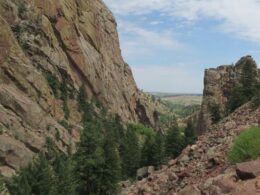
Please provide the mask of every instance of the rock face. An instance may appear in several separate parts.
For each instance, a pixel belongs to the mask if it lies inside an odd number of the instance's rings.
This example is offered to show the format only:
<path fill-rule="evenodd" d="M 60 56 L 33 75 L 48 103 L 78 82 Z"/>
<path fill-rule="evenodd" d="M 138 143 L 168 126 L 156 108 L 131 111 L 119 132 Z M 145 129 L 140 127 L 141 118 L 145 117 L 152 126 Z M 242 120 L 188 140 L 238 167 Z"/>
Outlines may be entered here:
<path fill-rule="evenodd" d="M 226 104 L 233 88 L 239 85 L 240 81 L 240 77 L 243 66 L 247 63 L 253 64 L 257 70 L 257 65 L 251 56 L 245 56 L 240 59 L 235 65 L 225 65 L 205 70 L 204 82 L 204 86 L 203 99 L 200 113 L 198 115 L 198 129 L 199 133 L 207 131 L 212 124 L 212 109 L 219 109 L 221 118 L 225 115 Z M 259 80 L 260 78 L 260 70 L 258 70 L 259 74 Z"/>
<path fill-rule="evenodd" d="M 236 168 L 230 165 L 227 159 L 227 154 L 234 139 L 241 131 L 251 126 L 256 126 L 260 125 L 260 108 L 257 110 L 251 110 L 250 105 L 247 104 L 237 109 L 233 114 L 223 119 L 219 124 L 211 126 L 208 132 L 198 137 L 197 141 L 194 145 L 186 147 L 178 158 L 173 160 L 169 161 L 168 165 L 159 170 L 152 173 L 148 177 L 137 182 L 130 187 L 124 189 L 122 194 L 132 195 L 136 195 L 140 194 L 144 195 L 149 194 L 163 195 L 200 194 L 219 195 L 226 194 L 235 195 L 250 194 L 254 195 L 260 193 L 259 175 L 259 163 L 253 162 L 237 166 L 240 170 L 255 176 L 253 180 L 240 180 L 239 174 L 236 173 Z M 254 165 L 253 171 L 250 167 Z"/>
<path fill-rule="evenodd" d="M 88 100 L 94 100 L 100 103 L 112 113 L 118 114 L 124 123 L 133 122 L 142 122 L 149 126 L 156 127 L 158 117 L 152 105 L 146 102 L 136 85 L 129 67 L 122 59 L 116 27 L 116 22 L 112 14 L 101 0 L 13 0 L 0 0 L 0 136 L 0 172 L 4 175 L 8 175 L 19 167 L 27 164 L 36 152 L 40 150 L 45 141 L 45 137 L 52 137 L 60 148 L 65 151 L 71 144 L 72 148 L 77 140 L 78 142 L 81 128 L 81 114 L 78 110 L 77 95 L 81 86 L 85 87 Z M 69 131 L 60 124 L 61 120 L 73 126 Z"/>
<path fill-rule="evenodd" d="M 260 176 L 260 159 L 258 160 L 257 160 L 250 162 L 241 163 L 237 164 L 236 169 L 237 174 L 240 179 L 245 180 L 255 178 L 259 176 Z"/>

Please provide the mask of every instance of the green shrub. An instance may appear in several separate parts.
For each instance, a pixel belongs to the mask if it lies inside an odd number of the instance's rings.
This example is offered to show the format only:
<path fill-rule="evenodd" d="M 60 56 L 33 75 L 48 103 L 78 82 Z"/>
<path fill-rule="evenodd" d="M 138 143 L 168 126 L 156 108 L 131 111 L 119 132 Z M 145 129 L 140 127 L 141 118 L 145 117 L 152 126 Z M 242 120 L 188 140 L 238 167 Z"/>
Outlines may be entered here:
<path fill-rule="evenodd" d="M 220 121 L 222 117 L 221 116 L 220 106 L 216 104 L 213 104 L 210 108 L 211 115 L 212 121 L 214 124 Z"/>
<path fill-rule="evenodd" d="M 69 133 L 70 133 L 73 126 L 71 125 L 66 121 L 65 120 L 61 120 L 60 122 L 59 120 L 59 124 L 63 126 L 63 127 L 69 131 Z"/>
<path fill-rule="evenodd" d="M 18 12 L 20 16 L 21 17 L 24 13 L 28 11 L 28 10 L 25 3 L 19 3 L 18 8 Z"/>
<path fill-rule="evenodd" d="M 47 80 L 49 85 L 51 88 L 55 97 L 58 98 L 59 95 L 59 91 L 60 83 L 57 77 L 54 75 L 50 73 L 46 73 L 45 75 L 46 79 Z"/>
<path fill-rule="evenodd" d="M 0 125 L 0 134 L 1 136 L 4 132 L 4 130 L 2 125 Z"/>
<path fill-rule="evenodd" d="M 4 190 L 4 182 L 2 178 L 0 176 L 0 195 Z"/>
<path fill-rule="evenodd" d="M 260 107 L 260 83 L 259 83 L 256 88 L 255 97 L 253 99 L 253 108 L 257 109 L 258 108 Z"/>
<path fill-rule="evenodd" d="M 247 98 L 244 94 L 243 89 L 242 87 L 235 87 L 232 91 L 230 96 L 228 100 L 226 109 L 227 114 L 234 112 L 235 110 L 250 100 L 248 99 Z"/>
<path fill-rule="evenodd" d="M 260 127 L 255 127 L 244 131 L 237 137 L 228 155 L 229 160 L 232 164 L 246 161 L 251 160 L 258 159 L 256 158 L 260 157 Z"/>
<path fill-rule="evenodd" d="M 60 132 L 57 130 L 56 129 L 55 137 L 58 142 L 61 138 Z"/>
<path fill-rule="evenodd" d="M 145 127 L 144 125 L 139 123 L 140 124 L 131 124 L 129 125 L 129 129 L 130 129 L 137 133 L 138 134 L 148 136 L 150 136 L 154 134 L 154 130 L 150 128 Z"/>

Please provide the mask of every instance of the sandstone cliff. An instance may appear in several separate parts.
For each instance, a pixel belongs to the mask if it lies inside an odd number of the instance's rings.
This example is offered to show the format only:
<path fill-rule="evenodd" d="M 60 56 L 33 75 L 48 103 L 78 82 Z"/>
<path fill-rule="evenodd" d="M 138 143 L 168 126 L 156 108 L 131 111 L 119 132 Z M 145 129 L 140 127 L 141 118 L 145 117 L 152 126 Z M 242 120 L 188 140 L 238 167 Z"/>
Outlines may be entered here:
<path fill-rule="evenodd" d="M 225 116 L 226 105 L 231 93 L 233 88 L 239 85 L 242 68 L 246 63 L 253 64 L 257 70 L 257 65 L 251 56 L 245 56 L 240 59 L 235 65 L 225 65 L 205 70 L 204 82 L 204 86 L 203 99 L 200 113 L 198 115 L 198 130 L 200 133 L 208 130 L 208 129 L 212 124 L 212 108 L 218 108 L 220 112 L 220 116 L 223 117 Z M 258 70 L 259 74 L 258 73 L 260 79 L 260 70 Z"/>
<path fill-rule="evenodd" d="M 0 0 L 0 136 L 0 174 L 9 177 L 15 170 L 29 162 L 35 153 L 39 151 L 44 143 L 47 136 L 55 139 L 58 146 L 64 151 L 70 146 L 74 147 L 76 141 L 78 141 L 81 128 L 81 114 L 78 109 L 77 95 L 81 86 L 85 87 L 88 99 L 100 103 L 112 113 L 118 114 L 124 123 L 133 122 L 142 122 L 149 126 L 155 127 L 158 118 L 157 113 L 150 104 L 148 104 L 142 94 L 138 89 L 133 78 L 131 70 L 122 58 L 120 50 L 115 18 L 101 0 L 12 0 Z M 71 127 L 69 132 L 65 127 L 64 122 Z"/>

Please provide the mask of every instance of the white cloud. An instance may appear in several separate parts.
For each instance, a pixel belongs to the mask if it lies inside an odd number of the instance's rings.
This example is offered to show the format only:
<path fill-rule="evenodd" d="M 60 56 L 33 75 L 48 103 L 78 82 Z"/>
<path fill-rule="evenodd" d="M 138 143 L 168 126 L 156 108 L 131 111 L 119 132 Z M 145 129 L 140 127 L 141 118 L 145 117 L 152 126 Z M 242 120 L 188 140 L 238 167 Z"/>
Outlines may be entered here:
<path fill-rule="evenodd" d="M 174 28 L 183 27 L 192 24 L 192 29 L 203 20 L 212 21 L 211 25 L 215 25 L 217 31 L 242 39 L 251 41 L 260 45 L 260 11 L 260 0 L 104 0 L 118 18 L 118 24 L 122 51 L 126 60 L 133 60 L 140 59 L 141 62 L 145 62 L 147 57 L 155 60 L 158 65 L 150 66 L 132 66 L 134 75 L 139 87 L 149 91 L 182 92 L 201 92 L 203 87 L 203 68 L 198 71 L 195 66 L 186 67 L 176 66 L 176 64 L 170 64 L 166 67 L 162 67 L 157 60 L 158 58 L 169 57 L 164 61 L 174 60 L 170 55 L 171 51 L 176 56 L 177 51 L 183 54 L 186 52 L 189 57 L 189 46 L 180 42 L 177 38 L 182 36 L 175 36 L 179 31 L 174 32 L 176 29 L 167 30 L 166 27 L 170 26 Z M 136 21 L 130 20 L 137 17 Z M 260 57 L 255 59 L 260 62 Z M 187 58 L 182 60 L 187 63 Z M 154 30 L 157 26 L 161 28 Z M 172 26 L 168 23 L 172 21 Z M 179 28 L 182 29 L 191 29 L 189 28 Z M 208 52 L 209 51 L 205 51 L 205 56 Z M 160 21 L 165 23 L 161 25 Z M 129 16 L 137 16 L 135 17 L 127 17 Z M 201 63 L 197 62 L 202 67 Z"/>
<path fill-rule="evenodd" d="M 153 11 L 163 10 L 166 7 L 172 5 L 171 0 L 105 0 L 106 4 L 112 9 L 115 14 L 124 15 L 134 14 L 141 15 L 149 13 Z"/>
<path fill-rule="evenodd" d="M 166 16 L 178 17 L 185 21 L 194 22 L 198 21 L 203 18 L 211 18 L 220 22 L 220 30 L 224 32 L 232 34 L 241 38 L 253 41 L 260 43 L 260 24 L 259 20 L 260 16 L 260 0 L 130 0 L 132 1 L 126 0 L 116 0 L 105 0 L 105 1 L 117 15 L 131 15 L 129 14 L 144 15 L 156 11 L 157 11 Z"/>
<path fill-rule="evenodd" d="M 201 93 L 203 86 L 203 71 L 199 74 L 189 69 L 185 68 L 171 67 L 173 66 L 167 67 L 163 67 L 159 65 L 151 65 L 153 66 L 132 67 L 136 82 L 141 89 L 145 89 L 146 91 L 150 91 L 157 92 L 155 91 L 166 92 L 191 93 Z"/>
<path fill-rule="evenodd" d="M 150 23 L 151 25 L 155 25 L 162 24 L 164 22 L 162 21 L 151 21 Z"/>
<path fill-rule="evenodd" d="M 119 20 L 118 23 L 120 35 L 121 42 L 121 46 L 123 53 L 123 55 L 127 58 L 133 57 L 136 58 L 143 56 L 141 57 L 154 56 L 158 51 L 173 50 L 177 50 L 182 49 L 183 45 L 176 40 L 172 31 L 168 30 L 155 31 L 146 29 L 130 22 Z"/>

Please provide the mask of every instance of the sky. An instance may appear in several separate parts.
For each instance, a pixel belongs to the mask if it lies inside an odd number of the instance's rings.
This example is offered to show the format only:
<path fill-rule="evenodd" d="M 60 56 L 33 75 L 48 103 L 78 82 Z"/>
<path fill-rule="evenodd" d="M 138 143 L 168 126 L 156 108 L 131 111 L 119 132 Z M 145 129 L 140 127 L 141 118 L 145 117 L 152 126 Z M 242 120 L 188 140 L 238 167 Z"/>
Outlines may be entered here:
<path fill-rule="evenodd" d="M 202 93 L 203 89 L 203 78 L 205 69 L 235 63 L 243 56 L 250 55 L 260 64 L 260 0 L 103 0 L 112 11 L 117 21 L 121 48 L 124 59 L 131 67 L 136 81 L 139 88 L 145 91 L 152 92 L 193 93 Z"/>

